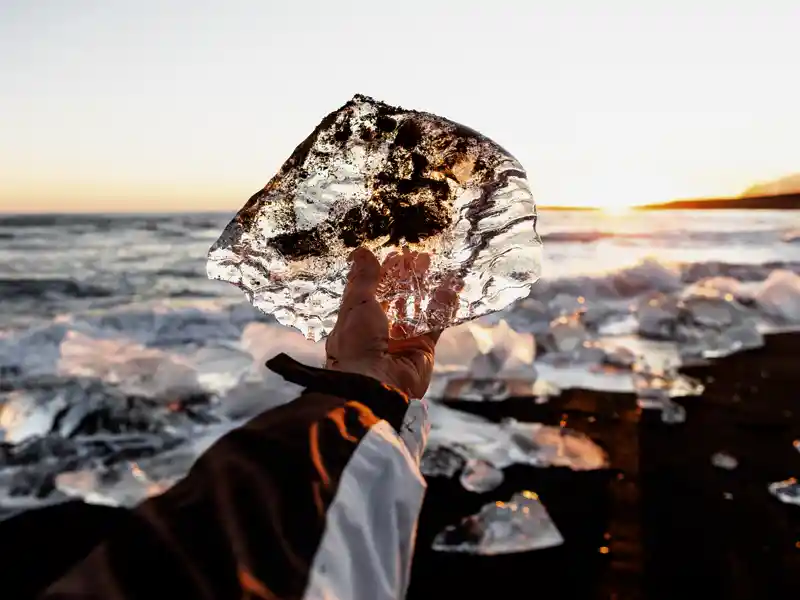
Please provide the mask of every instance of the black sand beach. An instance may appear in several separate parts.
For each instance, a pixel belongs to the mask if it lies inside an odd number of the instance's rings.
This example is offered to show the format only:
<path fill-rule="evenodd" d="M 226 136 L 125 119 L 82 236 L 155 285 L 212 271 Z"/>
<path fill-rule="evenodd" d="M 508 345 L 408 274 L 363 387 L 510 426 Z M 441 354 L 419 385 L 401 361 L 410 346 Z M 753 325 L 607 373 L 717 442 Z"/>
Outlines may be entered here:
<path fill-rule="evenodd" d="M 507 469 L 502 487 L 480 496 L 463 490 L 456 479 L 431 478 L 421 519 L 409 598 L 565 598 L 652 599 L 701 598 L 758 599 L 795 597 L 800 591 L 800 507 L 781 503 L 766 490 L 769 483 L 800 474 L 800 454 L 791 443 L 800 437 L 800 407 L 796 406 L 800 381 L 800 335 L 784 334 L 769 337 L 765 348 L 728 357 L 711 365 L 686 369 L 684 373 L 702 380 L 707 387 L 703 397 L 679 399 L 688 412 L 685 424 L 662 424 L 659 412 L 638 409 L 633 395 L 572 390 L 542 406 L 525 399 L 493 403 L 458 403 L 458 408 L 498 420 L 505 417 L 556 424 L 566 415 L 569 426 L 588 434 L 608 450 L 613 471 L 580 473 L 561 468 L 539 469 L 517 466 Z M 561 547 L 502 557 L 480 557 L 432 552 L 430 543 L 438 531 L 491 501 L 504 501 L 523 488 L 538 492 L 567 542 Z M 729 472 L 711 465 L 711 455 L 722 450 L 738 458 L 739 467 Z"/>

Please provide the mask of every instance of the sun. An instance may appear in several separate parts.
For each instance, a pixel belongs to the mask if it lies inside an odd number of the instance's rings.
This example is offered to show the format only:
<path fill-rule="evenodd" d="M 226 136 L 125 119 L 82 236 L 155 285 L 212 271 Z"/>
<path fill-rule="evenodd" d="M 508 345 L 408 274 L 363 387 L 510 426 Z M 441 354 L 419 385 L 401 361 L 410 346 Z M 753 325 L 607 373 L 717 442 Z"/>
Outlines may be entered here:
<path fill-rule="evenodd" d="M 617 216 L 622 215 L 630 211 L 635 205 L 621 204 L 612 204 L 610 205 L 604 205 L 598 207 L 601 211 L 609 215 Z"/>

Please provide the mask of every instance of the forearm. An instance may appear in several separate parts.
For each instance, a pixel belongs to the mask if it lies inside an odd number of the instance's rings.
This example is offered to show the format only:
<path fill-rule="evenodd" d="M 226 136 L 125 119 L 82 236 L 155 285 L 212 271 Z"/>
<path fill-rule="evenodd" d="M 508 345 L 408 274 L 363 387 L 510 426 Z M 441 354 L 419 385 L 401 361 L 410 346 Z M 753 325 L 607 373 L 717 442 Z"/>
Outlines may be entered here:
<path fill-rule="evenodd" d="M 370 379 L 308 368 L 280 356 L 269 365 L 289 379 L 308 387 L 296 401 L 265 413 L 221 439 L 199 459 L 187 477 L 163 495 L 144 503 L 135 512 L 142 526 L 108 539 L 46 592 L 45 598 L 125 598 L 167 596 L 194 598 L 324 598 L 377 600 L 401 598 L 406 588 L 417 520 L 425 485 L 417 467 L 425 438 L 426 417 L 419 401 L 409 404 L 404 396 Z"/>

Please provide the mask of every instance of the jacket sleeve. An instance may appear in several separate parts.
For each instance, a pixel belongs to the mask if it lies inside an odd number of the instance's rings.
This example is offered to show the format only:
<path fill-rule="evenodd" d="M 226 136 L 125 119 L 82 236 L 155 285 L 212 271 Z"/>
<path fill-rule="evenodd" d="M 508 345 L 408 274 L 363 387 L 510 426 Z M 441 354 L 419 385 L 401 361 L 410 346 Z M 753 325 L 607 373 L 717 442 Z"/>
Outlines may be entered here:
<path fill-rule="evenodd" d="M 268 362 L 268 367 L 306 389 L 295 401 L 264 413 L 223 437 L 199 458 L 187 476 L 163 495 L 146 501 L 133 512 L 138 524 L 111 535 L 48 589 L 42 597 L 49 599 L 122 599 L 167 597 L 208 599 L 259 598 L 273 600 L 396 600 L 406 595 L 418 516 L 426 487 L 418 466 L 427 434 L 427 414 L 423 404 L 371 378 L 304 366 L 283 354 Z"/>

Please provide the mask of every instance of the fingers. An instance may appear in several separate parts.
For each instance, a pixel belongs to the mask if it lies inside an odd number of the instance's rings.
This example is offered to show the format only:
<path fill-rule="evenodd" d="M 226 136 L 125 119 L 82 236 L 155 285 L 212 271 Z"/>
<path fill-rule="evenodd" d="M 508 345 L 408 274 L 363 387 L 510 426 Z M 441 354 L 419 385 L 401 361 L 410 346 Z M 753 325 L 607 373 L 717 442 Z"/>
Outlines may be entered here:
<path fill-rule="evenodd" d="M 452 277 L 445 279 L 433 292 L 426 311 L 426 321 L 431 328 L 430 332 L 423 334 L 435 345 L 439 338 L 444 328 L 448 326 L 457 313 L 459 304 L 459 297 L 458 292 L 463 286 L 463 282 L 459 279 Z"/>
<path fill-rule="evenodd" d="M 367 249 L 362 247 L 355 250 L 351 253 L 349 258 L 353 261 L 343 295 L 339 313 L 339 318 L 359 305 L 375 299 L 376 293 L 380 278 L 381 268 L 377 258 Z"/>

